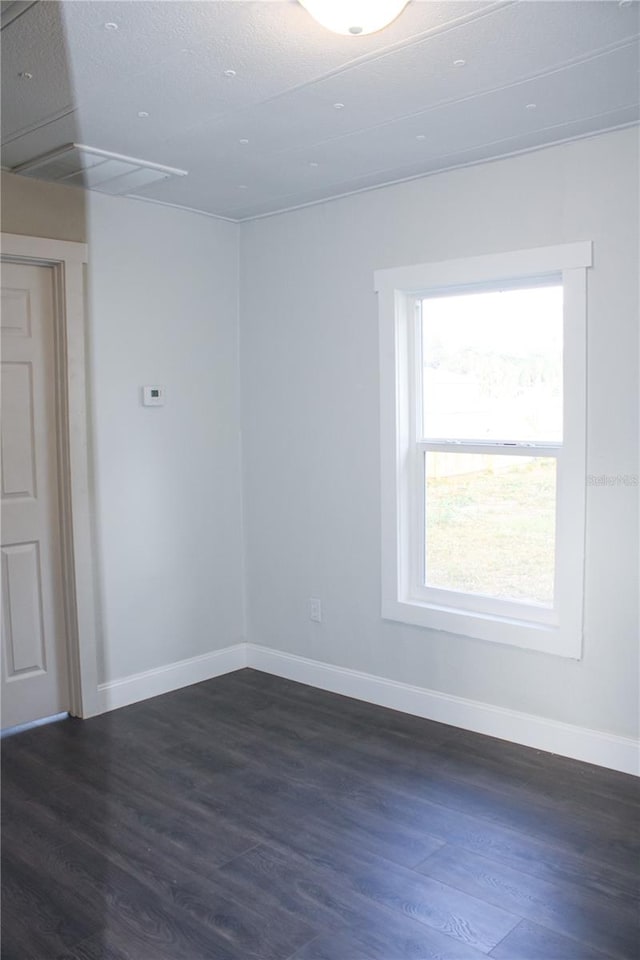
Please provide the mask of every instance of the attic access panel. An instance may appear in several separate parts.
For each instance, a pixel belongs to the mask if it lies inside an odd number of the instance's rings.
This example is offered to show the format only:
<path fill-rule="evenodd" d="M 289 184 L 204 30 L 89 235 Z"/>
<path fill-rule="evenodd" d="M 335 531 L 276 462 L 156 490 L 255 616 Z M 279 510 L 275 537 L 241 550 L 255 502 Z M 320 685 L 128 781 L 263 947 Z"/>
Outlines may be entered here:
<path fill-rule="evenodd" d="M 36 179 L 76 186 L 112 195 L 126 195 L 144 188 L 161 180 L 186 176 L 188 171 L 106 151 L 80 144 L 71 143 L 21 164 L 12 169 L 12 173 Z"/>

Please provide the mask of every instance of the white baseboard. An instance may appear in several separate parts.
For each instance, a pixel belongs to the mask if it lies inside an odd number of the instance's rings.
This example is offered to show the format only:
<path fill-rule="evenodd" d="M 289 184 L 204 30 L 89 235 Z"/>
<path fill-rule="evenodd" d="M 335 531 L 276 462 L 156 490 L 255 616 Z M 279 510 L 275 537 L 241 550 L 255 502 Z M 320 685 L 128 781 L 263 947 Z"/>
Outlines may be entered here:
<path fill-rule="evenodd" d="M 257 645 L 247 644 L 246 665 L 258 670 L 364 701 L 563 756 L 631 774 L 640 775 L 640 743 L 633 739 L 597 731 L 431 690 L 312 660 Z"/>
<path fill-rule="evenodd" d="M 100 685 L 98 689 L 98 712 L 105 712 L 247 667 L 381 706 L 626 773 L 640 775 L 640 743 L 633 739 L 597 731 L 431 690 L 252 644 L 240 643 L 223 649 Z"/>
<path fill-rule="evenodd" d="M 216 651 L 170 664 L 99 685 L 97 711 L 101 713 L 166 693 L 192 684 L 198 683 L 246 667 L 247 644 L 239 643 Z"/>

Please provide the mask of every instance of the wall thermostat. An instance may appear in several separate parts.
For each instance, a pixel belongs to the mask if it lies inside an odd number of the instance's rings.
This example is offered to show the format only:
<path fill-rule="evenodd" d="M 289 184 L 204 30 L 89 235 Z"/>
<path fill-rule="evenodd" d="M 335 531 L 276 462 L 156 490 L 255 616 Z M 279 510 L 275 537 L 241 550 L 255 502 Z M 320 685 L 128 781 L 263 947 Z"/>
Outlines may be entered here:
<path fill-rule="evenodd" d="M 158 385 L 150 385 L 142 387 L 143 401 L 143 406 L 162 406 L 165 402 L 165 387 Z"/>

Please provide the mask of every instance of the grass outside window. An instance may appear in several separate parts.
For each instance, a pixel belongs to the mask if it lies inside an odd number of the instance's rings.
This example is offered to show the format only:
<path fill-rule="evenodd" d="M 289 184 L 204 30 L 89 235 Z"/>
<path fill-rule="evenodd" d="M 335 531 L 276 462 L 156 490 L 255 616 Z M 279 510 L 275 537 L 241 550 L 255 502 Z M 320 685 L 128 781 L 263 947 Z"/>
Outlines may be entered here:
<path fill-rule="evenodd" d="M 552 606 L 554 597 L 554 570 L 556 503 L 556 458 L 534 458 L 515 456 L 428 453 L 426 457 L 426 586 Z"/>

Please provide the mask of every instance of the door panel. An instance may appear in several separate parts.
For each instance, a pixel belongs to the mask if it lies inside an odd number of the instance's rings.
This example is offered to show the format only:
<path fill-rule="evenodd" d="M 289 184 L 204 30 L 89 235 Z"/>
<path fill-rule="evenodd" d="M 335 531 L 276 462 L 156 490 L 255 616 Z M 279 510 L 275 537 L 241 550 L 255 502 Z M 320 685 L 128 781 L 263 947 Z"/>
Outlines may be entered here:
<path fill-rule="evenodd" d="M 35 474 L 34 402 L 33 393 L 32 363 L 15 363 L 2 361 L 2 415 L 3 419 L 2 442 L 2 499 L 13 497 L 36 497 Z"/>
<path fill-rule="evenodd" d="M 26 674 L 43 673 L 46 669 L 42 612 L 41 567 L 38 543 L 27 543 L 2 547 L 2 574 L 7 680 Z"/>
<path fill-rule="evenodd" d="M 1 328 L 2 462 L 2 725 L 3 729 L 68 710 L 68 685 L 62 580 L 56 427 L 53 270 L 43 266 L 3 263 Z"/>

